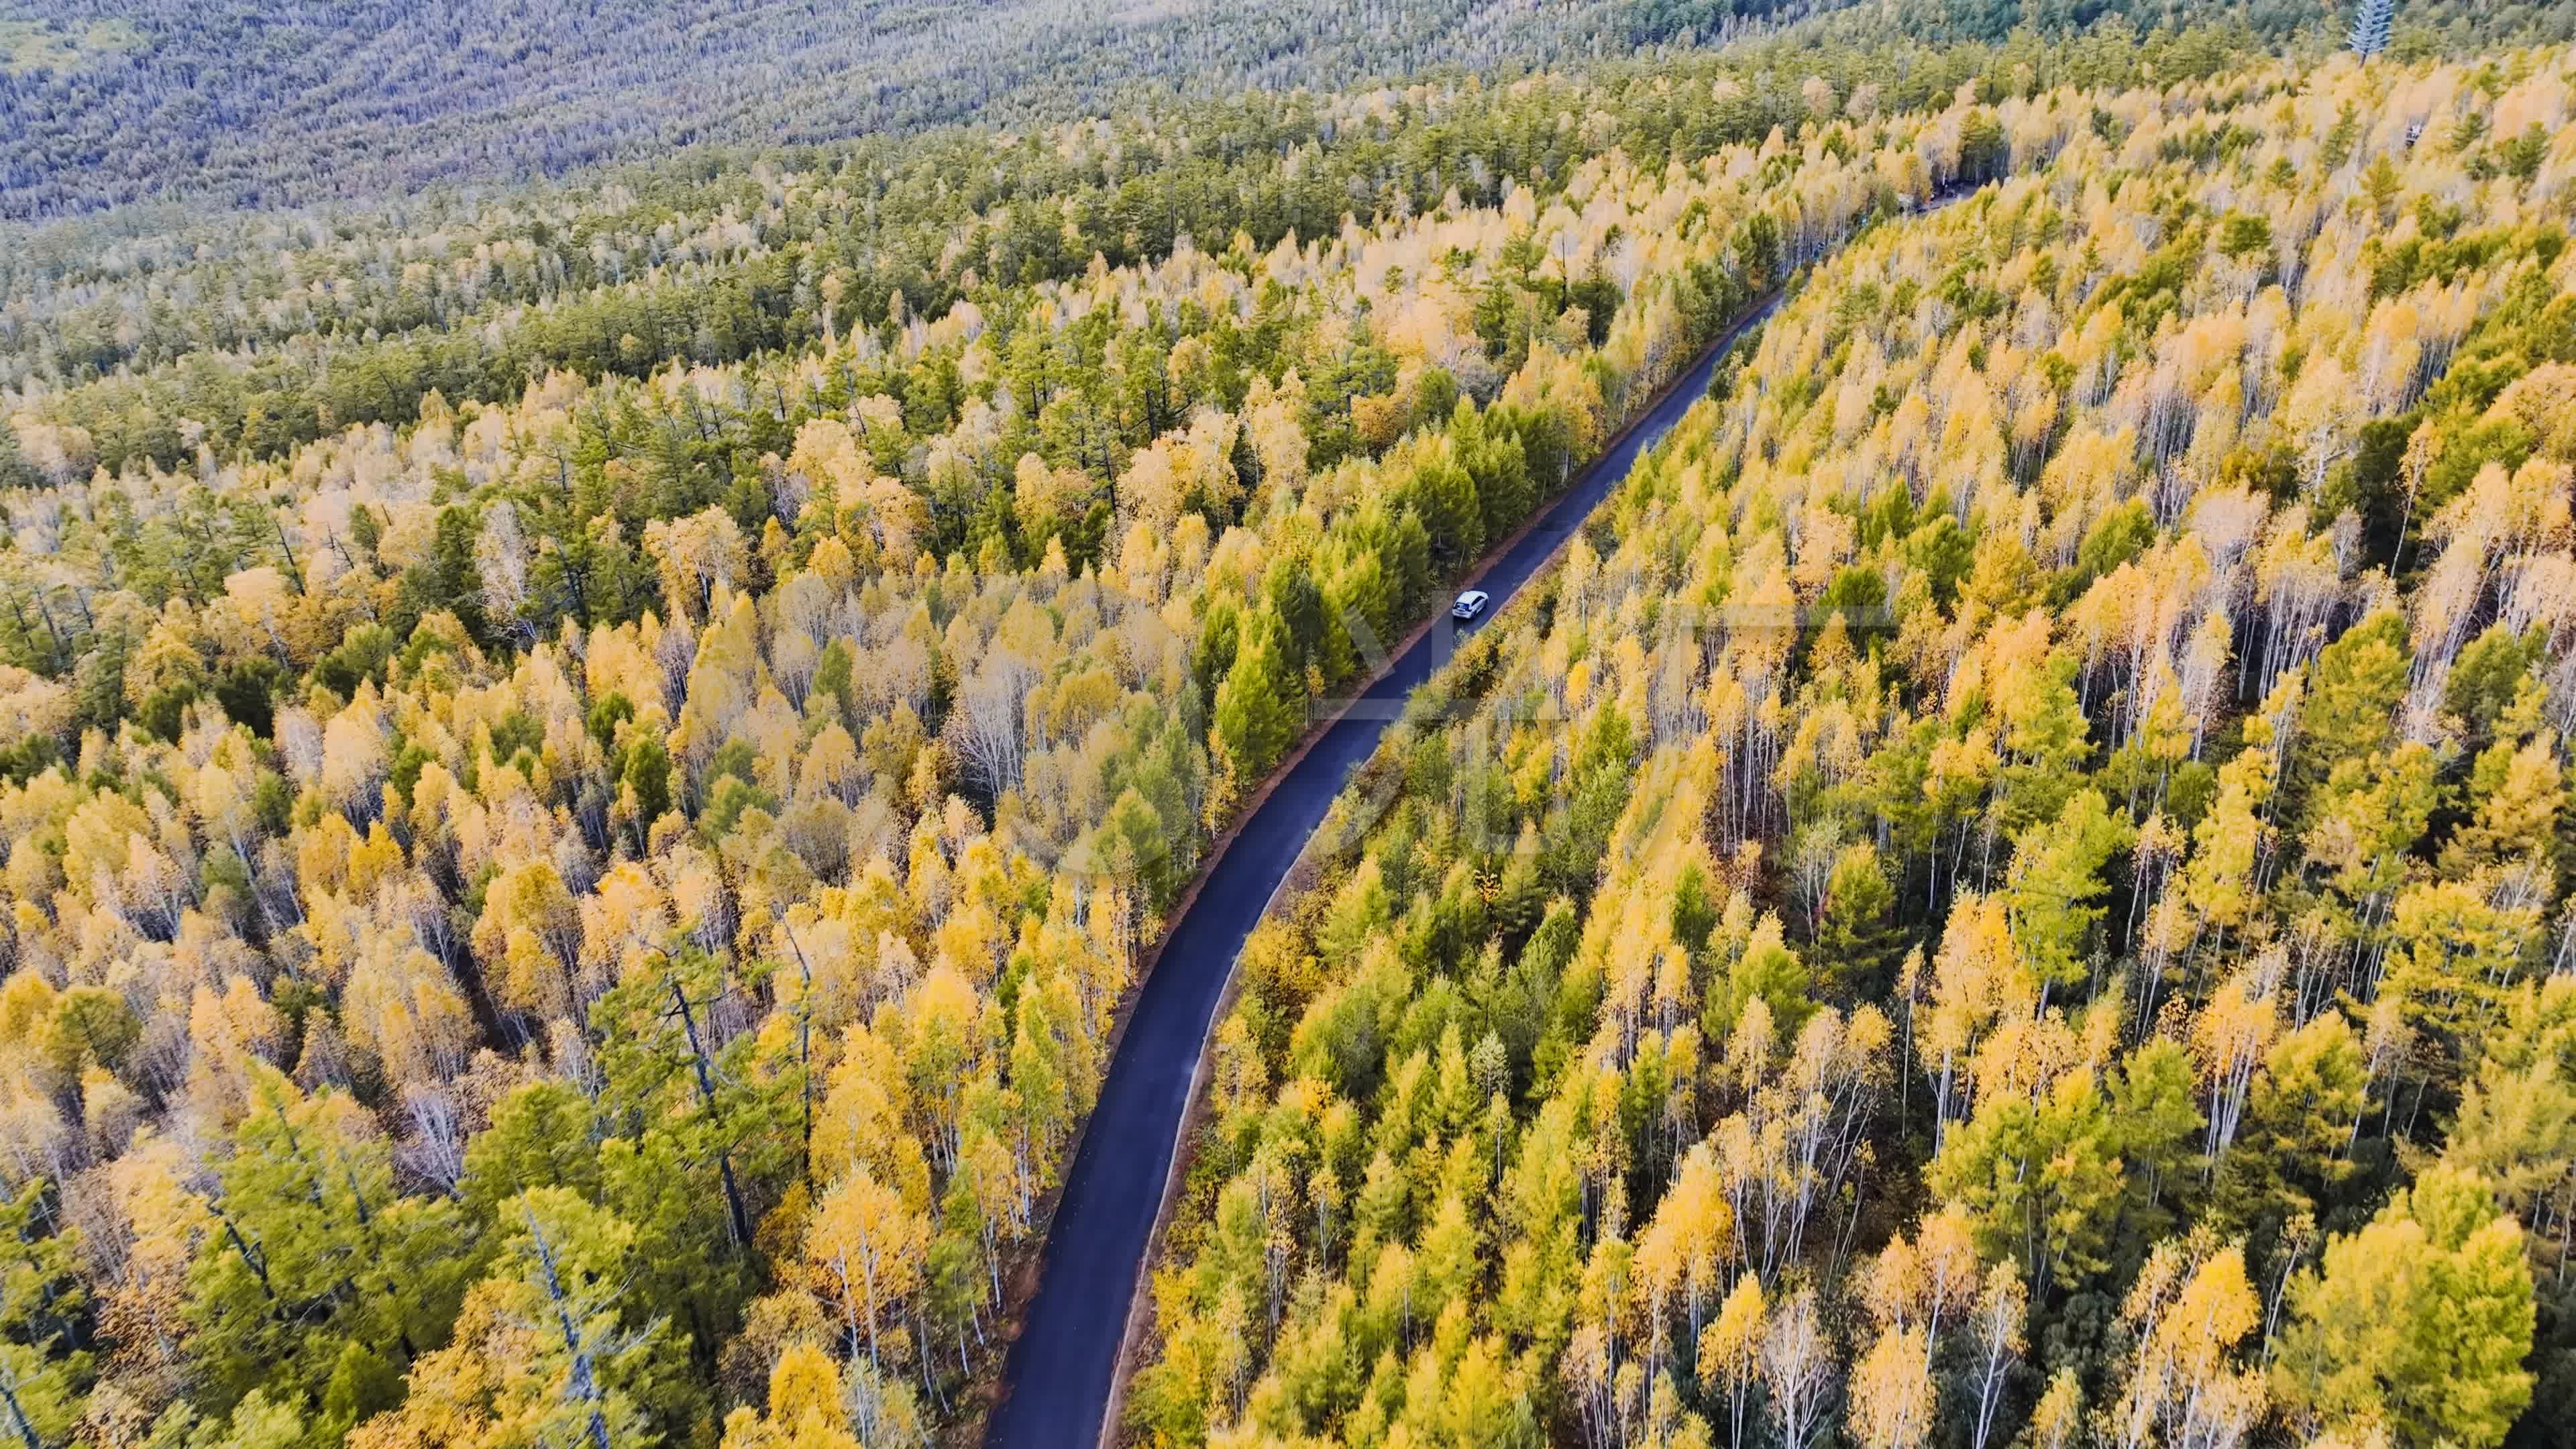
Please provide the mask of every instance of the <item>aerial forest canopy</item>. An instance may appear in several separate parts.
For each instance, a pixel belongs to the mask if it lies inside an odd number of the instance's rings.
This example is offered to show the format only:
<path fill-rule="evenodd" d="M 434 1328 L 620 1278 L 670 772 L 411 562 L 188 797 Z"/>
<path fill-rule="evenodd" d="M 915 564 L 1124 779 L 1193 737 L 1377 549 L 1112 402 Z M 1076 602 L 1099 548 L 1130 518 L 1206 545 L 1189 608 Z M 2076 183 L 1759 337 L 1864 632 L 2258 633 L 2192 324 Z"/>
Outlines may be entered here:
<path fill-rule="evenodd" d="M 683 34 L 587 6 L 555 50 L 494 41 L 508 14 L 239 7 L 189 57 L 178 7 L 0 15 L 0 212 L 51 217 L 0 242 L 0 1445 L 113 1449 L 891 1449 L 970 1441 L 1139 973 L 1210 850 L 1327 709 L 1740 319 L 1784 299 L 1586 529 L 1410 703 L 1237 963 L 1118 1434 L 1143 1445 L 1927 1447 L 2549 1445 L 2576 1419 L 2576 820 L 2564 784 L 2576 703 L 2576 65 L 2565 6 L 2423 6 L 2341 42 L 2265 5 L 1717 7 L 1603 3 L 1555 12 L 1439 5 L 1318 20 L 1087 17 L 1116 61 L 1066 92 L 1033 6 L 941 19 L 744 5 Z M 196 136 L 173 65 L 258 76 Z M 710 55 L 773 67 L 775 87 L 687 79 Z M 465 98 L 478 44 L 526 103 Z M 129 124 L 180 149 L 97 160 Z M 1779 34 L 1629 55 L 1759 20 Z M 690 83 L 740 100 L 625 108 Z"/>
<path fill-rule="evenodd" d="M 1214 1117 L 1156 1298 L 1161 1342 L 1130 1403 L 1133 1426 L 1154 1442 L 1423 1442 L 1476 1423 L 1482 1442 L 2229 1445 L 2553 1442 L 2571 1413 L 2567 1257 L 2576 1190 L 2576 956 L 2564 772 L 2575 620 L 2576 303 L 2567 256 L 2563 55 L 2390 73 L 2343 64 L 2158 93 L 2038 95 L 1996 113 L 2012 174 L 1953 210 L 1872 230 L 1819 266 L 1717 397 L 1630 479 L 1539 600 L 1475 640 L 1373 764 L 1318 879 L 1254 938 L 1211 1071 Z"/>

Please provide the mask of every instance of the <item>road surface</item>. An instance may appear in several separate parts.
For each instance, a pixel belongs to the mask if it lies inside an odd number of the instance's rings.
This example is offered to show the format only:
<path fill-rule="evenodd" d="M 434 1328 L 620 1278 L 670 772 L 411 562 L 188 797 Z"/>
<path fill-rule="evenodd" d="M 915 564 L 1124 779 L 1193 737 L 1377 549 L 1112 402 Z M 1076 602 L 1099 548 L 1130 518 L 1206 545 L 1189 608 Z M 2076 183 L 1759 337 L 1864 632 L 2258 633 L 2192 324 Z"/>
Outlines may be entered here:
<path fill-rule="evenodd" d="M 1239 949 L 1355 766 L 1369 756 L 1408 695 L 1445 661 L 1456 639 L 1445 618 L 1410 645 L 1296 763 L 1243 826 L 1167 939 L 1139 995 L 1065 1182 L 1042 1255 L 1039 1284 L 1004 1369 L 1003 1394 L 986 1439 L 990 1449 L 1094 1449 L 1100 1440 L 1133 1292 L 1165 1188 L 1179 1124 L 1189 1105 L 1194 1070 Z M 1776 296 L 1723 335 L 1667 394 L 1470 584 L 1493 596 L 1484 618 L 1492 619 L 1536 576 L 1632 468 L 1706 394 L 1713 370 L 1730 345 L 1776 307 Z"/>

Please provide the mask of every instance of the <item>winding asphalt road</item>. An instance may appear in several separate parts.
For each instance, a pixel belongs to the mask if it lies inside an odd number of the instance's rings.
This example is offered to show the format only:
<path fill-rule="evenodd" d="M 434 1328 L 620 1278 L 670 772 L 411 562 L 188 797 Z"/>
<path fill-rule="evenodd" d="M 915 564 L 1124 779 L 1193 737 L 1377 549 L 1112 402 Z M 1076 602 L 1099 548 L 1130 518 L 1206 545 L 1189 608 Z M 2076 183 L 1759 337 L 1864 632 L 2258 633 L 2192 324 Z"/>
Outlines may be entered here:
<path fill-rule="evenodd" d="M 1406 699 L 1451 654 L 1457 636 L 1444 617 L 1403 651 L 1296 763 L 1243 826 L 1172 930 L 1139 996 L 1076 1153 L 1042 1253 L 1039 1284 L 1004 1369 L 1003 1396 L 990 1425 L 987 1449 L 1096 1449 L 1113 1390 L 1119 1352 L 1200 1054 L 1239 949 L 1353 769 L 1370 754 Z M 1470 583 L 1492 595 L 1492 618 L 1545 566 L 1636 463 L 1705 395 L 1719 357 L 1778 304 L 1776 296 L 1723 334 L 1660 401 Z"/>
<path fill-rule="evenodd" d="M 1100 1449 L 1125 1331 L 1203 1047 L 1242 945 L 1354 768 L 1369 755 L 1410 694 L 1452 654 L 1457 635 L 1444 616 L 1410 645 L 1310 747 L 1247 820 L 1171 930 L 1137 1000 L 1072 1164 L 1042 1253 L 1039 1283 L 1003 1372 L 1003 1395 L 989 1426 L 986 1449 Z M 1550 561 L 1603 500 L 1706 393 L 1717 363 L 1738 339 L 1769 317 L 1780 301 L 1777 292 L 1717 338 L 1675 385 L 1475 578 L 1462 582 L 1492 595 L 1486 618 L 1497 615 Z M 1968 186 L 1933 198 L 1917 216 L 1968 199 L 1978 188 Z"/>

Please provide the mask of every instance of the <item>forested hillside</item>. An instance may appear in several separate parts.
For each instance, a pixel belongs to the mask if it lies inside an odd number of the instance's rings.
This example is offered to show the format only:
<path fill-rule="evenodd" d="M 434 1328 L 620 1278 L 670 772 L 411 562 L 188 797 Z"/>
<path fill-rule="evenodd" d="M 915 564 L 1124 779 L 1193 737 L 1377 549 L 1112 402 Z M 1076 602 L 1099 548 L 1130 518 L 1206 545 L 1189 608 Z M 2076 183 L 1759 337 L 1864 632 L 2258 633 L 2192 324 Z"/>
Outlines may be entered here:
<path fill-rule="evenodd" d="M 456 404 L 514 396 L 555 369 L 643 378 L 673 362 L 724 364 L 881 322 L 896 290 L 911 312 L 937 317 L 978 285 L 1070 280 L 1097 255 L 1114 265 L 1165 256 L 1184 234 L 1210 247 L 1242 230 L 1266 251 L 1292 230 L 1311 239 L 1353 215 L 1429 212 L 1448 194 L 1490 205 L 1505 179 L 1545 186 L 1581 157 L 1614 145 L 1645 166 L 1811 119 L 1810 78 L 1868 110 L 1921 110 L 1974 80 L 1984 101 L 2034 86 L 2163 84 L 2209 74 L 2242 54 L 2241 32 L 2201 28 L 2133 41 L 2109 30 L 2058 48 L 2025 34 L 2003 44 L 1933 50 L 1906 44 L 1739 47 L 1668 63 L 1606 65 L 1591 73 L 1581 100 L 1477 79 L 1349 96 L 1257 93 L 1218 103 L 1150 105 L 1079 125 L 871 138 L 786 150 L 695 150 L 579 183 L 465 198 L 440 193 L 328 215 L 140 210 L 33 230 L 0 253 L 0 387 L 23 397 L 9 409 L 80 430 L 0 454 L 0 475 L 66 481 L 142 458 L 177 470 L 209 444 L 219 459 L 277 453 L 356 422 L 408 424 L 430 389 Z"/>
<path fill-rule="evenodd" d="M 2229 22 L 2261 45 L 2315 32 L 2325 13 L 2295 0 L 1979 0 L 1845 6 L 1835 0 L 1576 0 L 1547 6 L 1468 0 L 1239 6 L 1203 0 L 1141 5 L 1094 0 L 987 0 L 940 6 L 741 0 L 682 8 L 638 3 L 280 3 L 245 0 L 14 0 L 0 8 L 0 220 L 64 216 L 145 201 L 249 209 L 379 200 L 427 185 L 515 183 L 610 161 L 648 160 L 679 146 L 805 144 L 964 122 L 1043 122 L 1122 112 L 1169 97 L 1312 88 L 1614 60 L 1779 28 L 1811 16 L 1799 43 L 1998 42 L 2017 31 L 2055 43 L 2101 26 L 2134 35 L 2198 23 Z M 2394 39 L 2401 56 L 2476 42 L 2567 40 L 2576 21 L 2570 0 L 2413 0 Z"/>
<path fill-rule="evenodd" d="M 1098 0 L 988 0 L 941 6 L 746 0 L 686 8 L 638 3 L 268 3 L 143 0 L 106 11 L 84 0 L 19 0 L 0 14 L 0 217 L 46 216 L 167 197 L 243 208 L 394 195 L 429 182 L 521 181 L 604 160 L 644 158 L 690 143 L 804 143 L 953 122 L 1058 119 L 1109 112 L 1152 94 L 1217 95 L 1251 88 L 1342 87 L 1431 68 L 1547 64 L 1705 38 L 1812 8 L 1801 0 L 1593 0 L 1542 7 L 1456 0 L 1396 5 L 1127 5 Z"/>
<path fill-rule="evenodd" d="M 1115 5 L 1102 0 L 987 0 L 938 8 L 748 0 L 681 8 L 636 4 L 277 4 L 227 0 L 15 0 L 0 9 L 0 220 L 53 217 L 161 200 L 222 209 L 374 202 L 428 185 L 519 183 L 605 162 L 648 160 L 679 146 L 807 144 L 965 122 L 1047 122 L 1130 110 L 1180 95 L 1197 97 L 1609 61 L 1793 25 L 1799 44 L 2000 42 L 2017 32 L 2053 44 L 2102 27 L 2133 35 L 2215 21 L 2239 28 L 2249 44 L 2277 44 L 2317 30 L 2320 8 L 2287 0 L 1970 0 L 1846 7 L 1824 0 L 1591 0 L 1543 6 L 1451 0 L 1388 5 Z M 2420 0 L 2406 6 L 2394 39 L 2400 56 L 2484 42 L 2567 40 L 2576 19 L 2568 0 Z"/>
<path fill-rule="evenodd" d="M 1884 222 L 1814 270 L 1744 363 L 1573 547 L 1548 589 L 1468 645 L 1355 784 L 1313 852 L 1315 879 L 1253 938 L 1210 1071 L 1211 1116 L 1155 1288 L 1157 1343 L 1130 1396 L 1128 1432 L 1151 1444 L 2373 1445 L 2561 1443 L 2575 1410 L 2576 946 L 2565 734 L 2576 717 L 2576 394 L 2568 54 L 2549 50 L 2412 70 L 2346 60 L 2125 94 L 2038 92 L 1994 109 L 2000 183 L 1937 216 Z"/>

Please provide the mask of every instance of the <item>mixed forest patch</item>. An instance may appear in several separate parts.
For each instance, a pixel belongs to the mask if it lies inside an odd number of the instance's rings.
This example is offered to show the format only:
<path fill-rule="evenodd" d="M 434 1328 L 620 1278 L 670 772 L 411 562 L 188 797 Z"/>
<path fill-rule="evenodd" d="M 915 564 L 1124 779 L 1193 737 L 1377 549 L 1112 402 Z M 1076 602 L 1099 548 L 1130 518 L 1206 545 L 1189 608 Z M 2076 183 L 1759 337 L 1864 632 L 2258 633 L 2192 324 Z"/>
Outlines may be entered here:
<path fill-rule="evenodd" d="M 305 211 L 134 205 L 8 232 L 0 281 L 0 1443 L 169 1449 L 903 1446 L 965 1437 L 1140 959 L 1215 837 L 1331 700 L 1760 298 L 1791 298 L 1531 600 L 1490 625 L 1378 758 L 1322 884 L 1255 937 L 1213 1056 L 1216 1116 L 1156 1294 L 1160 1335 L 1128 1428 L 1152 1441 L 1926 1443 L 2542 1442 L 2571 1409 L 2565 1260 L 2576 1189 L 2563 741 L 2576 688 L 2568 52 L 2471 47 L 2556 24 L 2551 6 L 2411 13 L 2374 59 L 2335 56 L 2260 8 L 2030 18 L 1962 7 L 1818 15 L 1765 42 L 1527 73 L 1499 60 L 1405 84 L 1030 108 L 971 129 L 817 114 L 810 145 L 662 150 L 685 106 L 611 132 L 551 125 L 673 78 L 532 45 L 504 70 L 597 79 L 508 115 L 529 145 L 650 160 L 509 187 L 390 191 L 406 117 L 236 172 L 259 136 L 376 104 L 297 9 L 237 62 L 311 91 L 171 171 L 266 202 L 344 166 L 352 199 Z M 185 49 L 150 6 L 0 82 L 0 112 L 149 127 Z M 0 149 L 0 192 L 45 213 L 157 193 L 163 156 L 77 196 L 78 137 L 47 160 Z M 404 92 L 485 175 L 531 171 L 440 69 Z M 759 4 L 705 20 L 706 55 L 783 43 Z M 1616 50 L 1745 17 L 1667 6 Z M 436 52 L 407 10 L 359 56 Z M 944 26 L 858 10 L 928 47 Z"/>

